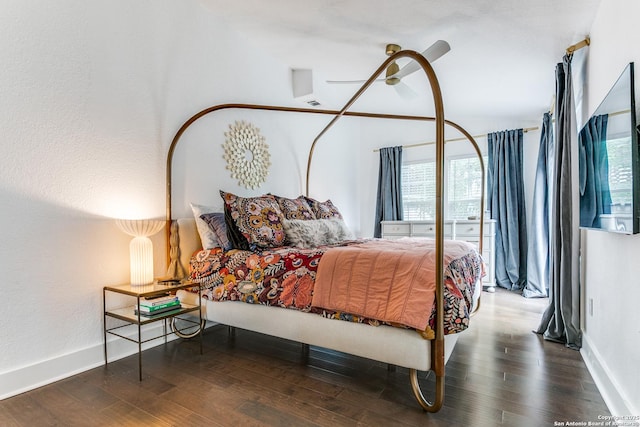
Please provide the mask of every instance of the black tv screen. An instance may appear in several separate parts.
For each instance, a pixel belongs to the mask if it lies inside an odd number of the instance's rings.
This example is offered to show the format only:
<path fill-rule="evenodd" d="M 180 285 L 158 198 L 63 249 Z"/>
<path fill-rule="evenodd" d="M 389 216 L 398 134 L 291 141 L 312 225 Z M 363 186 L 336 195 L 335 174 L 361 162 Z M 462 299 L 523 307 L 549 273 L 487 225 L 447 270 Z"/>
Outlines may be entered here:
<path fill-rule="evenodd" d="M 580 223 L 581 228 L 596 229 L 619 233 L 634 234 L 640 231 L 638 218 L 640 213 L 638 180 L 640 179 L 638 167 L 638 131 L 636 127 L 636 121 L 634 81 L 634 64 L 630 63 L 613 86 L 605 98 L 581 130 L 578 137 L 579 157 Z"/>

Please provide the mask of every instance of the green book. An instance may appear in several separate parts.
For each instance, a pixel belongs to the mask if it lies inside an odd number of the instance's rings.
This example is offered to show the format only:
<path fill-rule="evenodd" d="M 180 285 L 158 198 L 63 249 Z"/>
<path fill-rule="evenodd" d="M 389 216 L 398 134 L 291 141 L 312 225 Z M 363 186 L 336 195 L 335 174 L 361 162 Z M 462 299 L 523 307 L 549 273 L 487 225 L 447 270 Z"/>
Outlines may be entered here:
<path fill-rule="evenodd" d="M 143 298 L 140 299 L 140 305 L 147 307 L 153 307 L 162 305 L 171 302 L 179 300 L 177 296 L 173 295 L 162 295 L 157 297 L 153 297 L 149 299 Z"/>
<path fill-rule="evenodd" d="M 151 307 L 146 306 L 142 305 L 139 308 L 141 313 L 152 313 L 163 309 L 175 307 L 180 307 L 180 304 L 181 305 L 179 300 L 174 300 L 169 302 Z"/>
<path fill-rule="evenodd" d="M 175 305 L 177 306 L 172 306 L 164 308 L 150 312 L 142 311 L 140 313 L 141 316 L 148 317 L 152 317 L 177 310 L 178 310 L 182 307 L 179 305 Z M 134 314 L 136 315 L 138 314 L 138 310 L 134 310 Z"/>

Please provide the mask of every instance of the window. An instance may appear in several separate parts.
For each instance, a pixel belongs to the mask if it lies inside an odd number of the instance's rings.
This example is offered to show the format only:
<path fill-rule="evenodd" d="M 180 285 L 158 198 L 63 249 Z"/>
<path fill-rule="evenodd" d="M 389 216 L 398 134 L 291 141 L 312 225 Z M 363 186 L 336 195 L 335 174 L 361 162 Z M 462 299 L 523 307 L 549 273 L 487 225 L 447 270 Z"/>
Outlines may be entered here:
<path fill-rule="evenodd" d="M 480 201 L 482 192 L 487 190 L 482 188 L 482 173 L 477 156 L 465 157 L 453 158 L 448 161 L 447 200 L 447 219 L 466 219 L 472 216 L 479 217 L 480 213 Z M 483 158 L 485 166 L 487 163 L 487 159 Z"/>
<path fill-rule="evenodd" d="M 608 160 L 609 186 L 612 206 L 611 211 L 615 213 L 615 209 L 620 209 L 626 206 L 631 206 L 633 200 L 632 187 L 632 171 L 630 145 L 630 138 L 623 138 L 606 140 Z"/>
<path fill-rule="evenodd" d="M 471 216 L 480 216 L 480 200 L 482 192 L 480 163 L 475 155 L 471 156 L 450 158 L 445 165 L 445 174 L 447 178 L 445 184 L 445 214 L 447 219 L 466 219 Z M 403 220 L 435 220 L 435 161 L 429 161 L 406 163 L 402 165 Z M 484 157 L 485 168 L 487 161 Z"/>
<path fill-rule="evenodd" d="M 426 161 L 417 163 L 407 163 L 402 165 L 401 181 L 403 204 L 403 220 L 419 220 L 434 219 L 435 207 L 435 161 Z"/>

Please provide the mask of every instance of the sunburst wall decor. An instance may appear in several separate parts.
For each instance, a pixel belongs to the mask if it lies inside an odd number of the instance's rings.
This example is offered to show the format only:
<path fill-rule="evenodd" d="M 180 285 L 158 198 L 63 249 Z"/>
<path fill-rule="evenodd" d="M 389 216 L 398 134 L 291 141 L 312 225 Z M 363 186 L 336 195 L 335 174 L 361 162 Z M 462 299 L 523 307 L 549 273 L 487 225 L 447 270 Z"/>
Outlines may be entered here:
<path fill-rule="evenodd" d="M 265 142 L 265 138 L 260 133 L 259 129 L 250 124 L 243 121 L 237 121 L 229 127 L 229 131 L 225 133 L 226 140 L 223 145 L 224 151 L 224 158 L 227 163 L 226 167 L 231 173 L 231 177 L 238 180 L 239 185 L 243 185 L 245 188 L 252 189 L 259 188 L 261 184 L 265 182 L 271 164 L 270 159 L 269 147 Z"/>

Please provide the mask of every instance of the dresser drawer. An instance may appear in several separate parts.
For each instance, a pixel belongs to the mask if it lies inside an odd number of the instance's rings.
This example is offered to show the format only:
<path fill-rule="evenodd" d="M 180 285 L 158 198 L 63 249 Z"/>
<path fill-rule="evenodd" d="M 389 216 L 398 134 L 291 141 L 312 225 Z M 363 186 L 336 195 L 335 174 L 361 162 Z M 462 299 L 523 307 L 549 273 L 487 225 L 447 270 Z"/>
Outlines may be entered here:
<path fill-rule="evenodd" d="M 467 240 L 467 237 L 472 237 L 478 240 L 480 233 L 480 222 L 467 223 L 463 222 L 458 222 L 456 225 L 456 238 L 462 240 Z M 494 233 L 493 228 L 491 223 L 485 223 L 484 225 L 483 232 L 484 236 L 492 236 Z"/>
<path fill-rule="evenodd" d="M 407 223 L 382 223 L 382 235 L 390 235 L 409 236 L 411 231 L 411 225 Z"/>
<path fill-rule="evenodd" d="M 435 223 L 413 223 L 412 226 L 412 236 L 434 236 L 435 234 L 436 227 Z M 449 238 L 452 236 L 453 228 L 452 223 L 445 223 L 443 229 L 443 233 L 445 238 Z"/>

